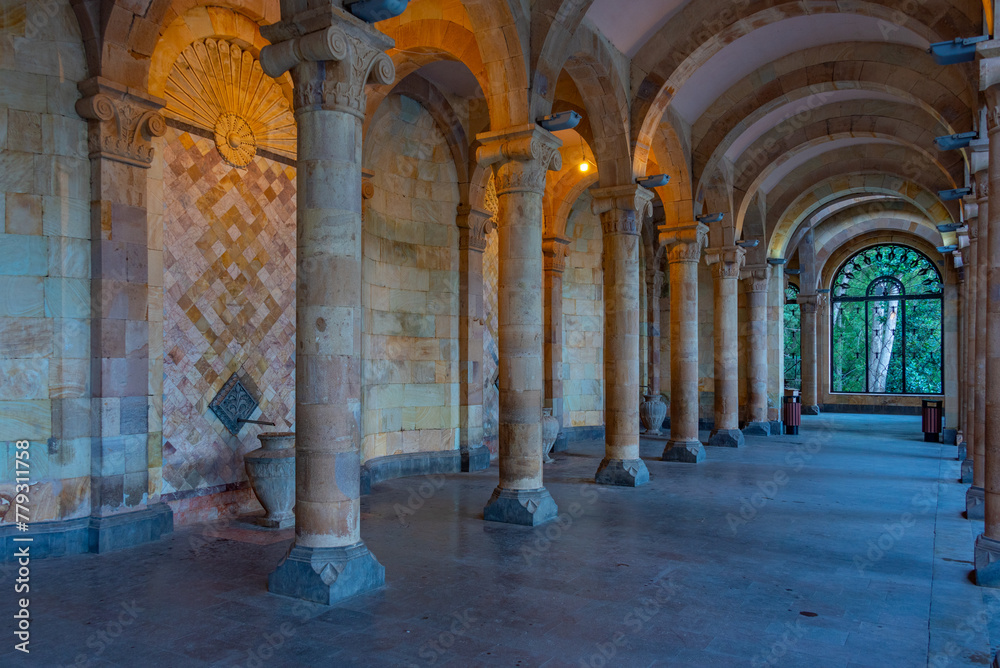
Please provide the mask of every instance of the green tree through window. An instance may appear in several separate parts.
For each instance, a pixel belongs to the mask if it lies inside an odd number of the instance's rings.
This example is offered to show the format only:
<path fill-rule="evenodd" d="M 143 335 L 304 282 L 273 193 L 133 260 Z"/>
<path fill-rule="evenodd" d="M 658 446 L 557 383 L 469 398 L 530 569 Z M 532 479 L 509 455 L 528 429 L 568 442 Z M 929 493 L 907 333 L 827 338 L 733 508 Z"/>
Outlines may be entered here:
<path fill-rule="evenodd" d="M 939 394 L 943 392 L 942 352 L 943 330 L 942 276 L 931 260 L 916 250 L 898 245 L 881 245 L 866 249 L 854 255 L 840 268 L 832 284 L 831 337 L 831 376 L 833 392 L 908 394 Z"/>
<path fill-rule="evenodd" d="M 801 326 L 800 309 L 797 300 L 799 289 L 795 284 L 789 283 L 785 291 L 784 320 L 784 372 L 785 386 L 790 388 L 801 389 L 801 341 L 800 330 Z"/>

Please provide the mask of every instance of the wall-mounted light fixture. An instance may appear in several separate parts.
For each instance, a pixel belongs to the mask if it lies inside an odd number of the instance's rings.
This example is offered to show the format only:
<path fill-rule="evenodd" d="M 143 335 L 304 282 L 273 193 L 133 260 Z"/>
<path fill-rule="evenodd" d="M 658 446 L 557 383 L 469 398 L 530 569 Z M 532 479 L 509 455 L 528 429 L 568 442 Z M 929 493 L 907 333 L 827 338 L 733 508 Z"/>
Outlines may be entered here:
<path fill-rule="evenodd" d="M 936 248 L 938 252 L 944 254 L 952 252 L 958 250 L 958 246 L 953 244 L 951 245 L 941 246 Z"/>
<path fill-rule="evenodd" d="M 724 212 L 719 212 L 721 213 L 704 214 L 696 216 L 696 220 L 701 223 L 706 224 L 710 224 L 720 222 L 724 218 L 725 214 Z"/>
<path fill-rule="evenodd" d="M 759 240 L 742 240 L 744 241 L 739 241 L 735 244 L 742 248 L 755 248 L 760 244 Z"/>
<path fill-rule="evenodd" d="M 801 269 L 787 269 L 783 272 L 788 275 L 796 276 L 801 274 Z"/>
<path fill-rule="evenodd" d="M 636 183 L 644 188 L 651 189 L 664 186 L 669 182 L 670 176 L 666 174 L 658 174 L 656 175 L 652 175 L 642 178 L 637 178 Z"/>
<path fill-rule="evenodd" d="M 389 19 L 398 16 L 404 12 L 407 6 L 409 0 L 359 0 L 351 3 L 345 3 L 346 8 L 355 16 L 368 23 L 373 23 Z"/>
<path fill-rule="evenodd" d="M 829 294 L 832 290 L 828 288 L 823 288 L 825 289 L 819 289 L 817 290 L 817 294 Z"/>
<path fill-rule="evenodd" d="M 968 132 L 936 137 L 934 141 L 938 149 L 944 151 L 951 150 L 955 150 L 968 147 L 972 141 L 978 138 L 978 132 L 972 131 Z"/>
<path fill-rule="evenodd" d="M 972 187 L 965 187 L 963 188 L 959 188 L 940 191 L 938 193 L 939 198 L 944 201 L 954 201 L 962 198 L 972 193 Z"/>
<path fill-rule="evenodd" d="M 543 129 L 553 132 L 563 130 L 573 129 L 581 122 L 582 116 L 574 110 L 562 112 L 545 116 L 536 121 Z"/>
<path fill-rule="evenodd" d="M 969 38 L 959 38 L 949 41 L 932 43 L 928 50 L 938 65 L 948 65 L 974 61 L 976 54 L 976 44 L 989 39 L 986 35 Z"/>
<path fill-rule="evenodd" d="M 787 259 L 783 258 L 768 258 L 767 261 L 768 264 L 774 266 L 779 266 L 783 265 L 787 263 Z"/>
<path fill-rule="evenodd" d="M 965 226 L 961 223 L 943 223 L 936 226 L 938 231 L 943 233 L 954 232 Z"/>

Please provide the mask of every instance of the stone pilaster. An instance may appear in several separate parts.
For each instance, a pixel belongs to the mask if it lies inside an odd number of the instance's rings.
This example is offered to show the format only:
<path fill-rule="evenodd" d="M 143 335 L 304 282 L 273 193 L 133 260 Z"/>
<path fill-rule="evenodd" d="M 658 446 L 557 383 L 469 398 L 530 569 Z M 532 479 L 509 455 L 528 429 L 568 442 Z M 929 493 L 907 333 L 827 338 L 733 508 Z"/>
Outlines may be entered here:
<path fill-rule="evenodd" d="M 965 343 L 965 404 L 966 408 L 965 425 L 966 456 L 961 465 L 961 482 L 967 484 L 972 484 L 975 453 L 977 446 L 975 430 L 975 399 L 977 391 L 976 380 L 976 340 L 978 328 L 977 300 L 978 288 L 978 217 L 969 221 L 969 243 L 966 264 L 966 290 L 967 298 L 965 302 L 967 323 Z"/>
<path fill-rule="evenodd" d="M 801 373 L 802 385 L 801 397 L 802 405 L 802 415 L 818 415 L 820 411 L 818 404 L 818 371 L 817 348 L 817 324 L 818 294 L 799 294 L 798 301 L 800 308 Z"/>
<path fill-rule="evenodd" d="M 707 444 L 711 446 L 740 447 L 745 443 L 743 432 L 739 428 L 738 311 L 738 286 L 746 251 L 737 245 L 706 250 L 706 263 L 713 269 L 714 283 L 714 366 L 715 385 L 714 414 L 715 425 Z"/>
<path fill-rule="evenodd" d="M 640 331 L 639 232 L 643 217 L 652 215 L 652 192 L 636 185 L 627 185 L 593 190 L 593 212 L 600 214 L 603 232 L 604 298 L 605 313 L 604 332 L 605 410 L 606 451 L 595 478 L 598 483 L 636 487 L 649 481 L 649 473 L 639 454 Z"/>
<path fill-rule="evenodd" d="M 770 435 L 776 436 L 784 434 L 783 414 L 784 380 L 784 312 L 786 301 L 786 280 L 784 274 L 784 265 L 771 265 L 771 278 L 767 301 L 767 310 L 768 388 L 768 419 L 770 423 Z"/>
<path fill-rule="evenodd" d="M 989 205 L 991 175 L 984 169 L 975 174 L 977 196 L 982 200 L 979 216 L 976 268 L 976 313 L 975 362 L 974 427 L 973 482 L 966 495 L 967 515 L 968 519 L 985 519 L 986 453 L 993 439 L 989 439 L 986 422 L 988 389 L 988 343 L 990 331 L 988 294 L 989 288 L 990 249 L 992 226 L 988 213 L 995 207 Z M 995 141 L 991 138 L 990 143 L 992 154 Z"/>
<path fill-rule="evenodd" d="M 560 435 L 557 439 L 555 449 L 560 449 L 560 443 L 565 440 L 562 431 L 564 426 L 563 389 L 563 332 L 562 281 L 565 268 L 565 259 L 570 239 L 562 236 L 546 236 L 543 241 L 544 287 L 544 322 L 545 326 L 544 357 L 545 380 L 544 385 L 544 407 L 551 409 L 553 416 L 559 421 Z"/>
<path fill-rule="evenodd" d="M 547 170 L 561 167 L 560 139 L 533 124 L 480 135 L 479 164 L 493 169 L 498 200 L 499 268 L 499 483 L 484 510 L 484 519 L 526 525 L 535 525 L 555 519 L 558 507 L 542 484 L 542 409 L 544 387 L 543 266 L 542 238 L 543 199 Z"/>
<path fill-rule="evenodd" d="M 991 201 L 985 218 L 988 222 L 988 231 L 986 235 L 985 272 L 988 289 L 980 291 L 986 294 L 986 361 L 984 434 L 991 435 L 982 441 L 984 454 L 985 526 L 983 537 L 1000 542 L 1000 437 L 1000 340 L 1000 80 L 986 90 L 989 155 L 988 178 L 985 184 L 985 192 L 978 193 Z"/>
<path fill-rule="evenodd" d="M 660 296 L 663 288 L 664 274 L 658 267 L 646 270 L 647 306 L 647 334 L 649 341 L 649 353 L 648 357 L 649 375 L 649 394 L 658 397 L 661 391 L 661 351 L 661 309 Z"/>
<path fill-rule="evenodd" d="M 744 434 L 770 436 L 770 422 L 768 415 L 767 397 L 768 377 L 767 340 L 767 297 L 769 288 L 771 269 L 768 265 L 747 267 L 745 280 L 748 302 L 747 321 L 748 325 L 747 348 L 747 360 L 748 406 Z"/>
<path fill-rule="evenodd" d="M 290 70 L 294 86 L 293 100 L 298 129 L 296 328 L 296 538 L 287 554 L 269 578 L 269 591 L 326 604 L 384 585 L 385 571 L 360 538 L 361 353 L 362 127 L 366 105 L 365 88 L 370 79 L 381 84 L 393 83 L 396 69 L 386 53 L 394 41 L 332 3 L 293 15 L 294 5 L 284 2 L 282 22 L 262 28 L 262 33 L 272 44 L 261 52 L 261 64 L 268 76 L 277 77 Z"/>
<path fill-rule="evenodd" d="M 669 270 L 671 311 L 670 334 L 671 358 L 671 437 L 664 450 L 663 459 L 670 461 L 695 462 L 702 461 L 706 453 L 699 439 L 698 421 L 699 415 L 698 325 L 698 264 L 707 241 L 708 228 L 705 224 L 695 223 L 687 226 L 661 230 L 660 242 L 666 247 Z"/>
<path fill-rule="evenodd" d="M 147 507 L 148 499 L 159 494 L 158 484 L 151 483 L 149 451 L 158 459 L 161 427 L 148 424 L 153 388 L 149 350 L 149 298 L 152 292 L 162 293 L 162 288 L 150 288 L 148 272 L 149 238 L 147 203 L 147 175 L 153 159 L 153 139 L 164 134 L 167 126 L 159 112 L 166 102 L 97 76 L 78 84 L 83 97 L 76 104 L 77 112 L 89 121 L 89 152 L 92 166 L 91 223 L 92 252 L 91 275 L 91 377 L 92 389 L 91 510 L 99 537 L 104 517 Z M 123 545 L 105 545 L 101 536 L 96 551 Z"/>
<path fill-rule="evenodd" d="M 490 462 L 489 452 L 483 444 L 483 336 L 485 319 L 483 297 L 483 254 L 487 246 L 487 235 L 490 231 L 491 213 L 464 205 L 459 207 L 457 222 L 460 232 L 460 303 L 459 326 L 460 370 L 460 445 L 462 470 L 466 472 L 487 469 Z"/>

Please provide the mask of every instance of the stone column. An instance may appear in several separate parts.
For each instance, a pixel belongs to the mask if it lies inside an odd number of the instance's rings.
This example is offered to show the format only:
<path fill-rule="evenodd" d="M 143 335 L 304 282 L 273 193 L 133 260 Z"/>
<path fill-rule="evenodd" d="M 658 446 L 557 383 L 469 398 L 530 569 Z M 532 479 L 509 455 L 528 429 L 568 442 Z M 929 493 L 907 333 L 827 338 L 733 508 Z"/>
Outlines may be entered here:
<path fill-rule="evenodd" d="M 91 526 L 98 540 L 90 549 L 98 552 L 125 547 L 153 538 L 172 528 L 172 515 L 164 503 L 148 507 L 153 511 L 127 520 L 121 516 L 124 511 L 147 509 L 147 498 L 159 494 L 159 487 L 150 488 L 148 453 L 159 446 L 159 427 L 151 434 L 148 418 L 150 413 L 149 294 L 148 258 L 147 175 L 153 159 L 152 138 L 164 135 L 167 127 L 159 112 L 166 102 L 97 76 L 78 84 L 83 97 L 76 105 L 77 112 L 89 121 L 89 150 L 92 168 L 91 253 Z M 127 522 L 145 523 L 149 528 L 126 532 L 119 526 Z M 104 532 L 106 519 L 113 516 L 120 530 Z"/>
<path fill-rule="evenodd" d="M 605 421 L 606 451 L 595 477 L 597 483 L 625 486 L 639 486 L 650 481 L 646 465 L 639 457 L 640 330 L 639 231 L 643 216 L 651 216 L 653 192 L 636 185 L 627 185 L 593 190 L 593 211 L 600 214 L 603 232 L 604 332 Z"/>
<path fill-rule="evenodd" d="M 802 387 L 801 395 L 802 409 L 802 415 L 818 415 L 820 411 L 818 404 L 818 383 L 817 338 L 816 340 L 818 298 L 816 294 L 799 294 L 798 301 L 800 308 L 801 373 Z"/>
<path fill-rule="evenodd" d="M 744 434 L 739 428 L 739 378 L 738 361 L 739 345 L 738 328 L 738 284 L 746 252 L 742 247 L 729 246 L 706 250 L 706 263 L 713 268 L 714 282 L 714 368 L 715 383 L 714 414 L 715 425 L 708 442 L 708 446 L 741 447 L 745 444 Z"/>
<path fill-rule="evenodd" d="M 759 265 L 747 268 L 745 278 L 748 301 L 747 318 L 748 331 L 747 342 L 747 362 L 748 408 L 744 433 L 749 435 L 770 436 L 770 421 L 768 417 L 767 395 L 768 379 L 767 348 L 767 299 L 771 270 L 769 265 Z"/>
<path fill-rule="evenodd" d="M 985 169 L 975 173 L 976 194 L 982 201 L 979 214 L 976 272 L 976 311 L 975 364 L 974 427 L 973 482 L 966 494 L 967 518 L 972 519 L 985 519 L 985 506 L 986 451 L 991 445 L 987 435 L 986 423 L 988 387 L 987 351 L 990 328 L 987 293 L 991 287 L 989 283 L 991 228 L 989 213 L 994 207 L 989 206 L 990 176 Z M 995 142 L 990 139 L 991 153 Z"/>
<path fill-rule="evenodd" d="M 976 580 L 980 586 L 1000 587 L 1000 437 L 1000 327 L 1000 41 L 991 41 L 995 55 L 992 75 L 988 80 L 996 83 L 986 88 L 987 123 L 989 142 L 988 179 L 980 179 L 982 172 L 976 174 L 977 194 L 990 200 L 987 212 L 979 211 L 980 220 L 987 225 L 980 225 L 980 281 L 986 281 L 987 289 L 980 289 L 979 293 L 985 295 L 986 309 L 985 381 L 980 387 L 985 390 L 984 434 L 991 436 L 977 440 L 974 478 L 978 478 L 979 456 L 983 451 L 985 468 L 982 479 L 985 489 L 984 532 L 977 538 L 975 552 Z"/>
<path fill-rule="evenodd" d="M 551 409 L 553 416 L 559 421 L 560 433 L 553 449 L 557 451 L 565 440 L 563 432 L 564 423 L 563 392 L 563 332 L 562 279 L 565 268 L 565 258 L 570 239 L 562 236 L 548 236 L 543 240 L 544 286 L 544 320 L 545 324 L 544 361 L 545 376 L 544 407 Z"/>
<path fill-rule="evenodd" d="M 784 433 L 783 414 L 784 380 L 784 308 L 786 303 L 784 265 L 774 263 L 771 267 L 770 289 L 767 297 L 768 381 L 768 419 L 770 423 L 770 435 L 779 436 Z"/>
<path fill-rule="evenodd" d="M 362 129 L 365 107 L 365 86 L 370 78 L 383 85 L 394 82 L 394 65 L 384 51 L 393 46 L 393 40 L 335 6 L 290 16 L 289 4 L 283 3 L 283 21 L 260 29 L 271 44 L 261 52 L 261 65 L 268 76 L 277 77 L 291 69 L 298 134 L 296 325 L 296 536 L 290 550 L 269 578 L 269 591 L 326 604 L 384 585 L 384 570 L 360 538 L 361 351 Z"/>
<path fill-rule="evenodd" d="M 640 419 L 644 410 L 649 410 L 649 418 L 654 424 L 654 428 L 646 431 L 647 435 L 660 435 L 663 419 L 667 409 L 661 398 L 661 295 L 664 278 L 663 272 L 658 269 L 659 253 L 650 253 L 654 256 L 649 263 L 656 263 L 645 272 L 647 293 L 646 303 L 647 321 L 647 375 L 648 379 L 647 396 L 649 400 L 640 404 Z"/>
<path fill-rule="evenodd" d="M 976 376 L 976 340 L 978 328 L 977 308 L 978 280 L 978 218 L 969 220 L 969 243 L 966 264 L 967 299 L 965 304 L 967 316 L 965 367 L 966 396 L 965 401 L 966 409 L 965 424 L 966 456 L 961 465 L 961 482 L 970 485 L 973 481 L 973 474 L 975 451 L 977 444 L 975 430 L 975 398 L 977 393 Z"/>
<path fill-rule="evenodd" d="M 669 268 L 671 310 L 670 335 L 671 357 L 671 437 L 664 450 L 663 459 L 668 461 L 699 462 L 705 458 L 704 448 L 699 439 L 698 299 L 698 263 L 707 241 L 708 227 L 700 222 L 688 226 L 661 230 L 661 243 L 667 247 Z"/>
<path fill-rule="evenodd" d="M 544 385 L 543 278 L 542 226 L 544 192 L 547 170 L 561 167 L 560 140 L 534 124 L 479 135 L 478 163 L 494 170 L 498 201 L 499 267 L 499 457 L 500 481 L 484 510 L 484 519 L 532 526 L 555 519 L 558 507 L 542 483 L 542 409 Z"/>
<path fill-rule="evenodd" d="M 459 207 L 457 222 L 460 232 L 460 297 L 459 330 L 460 365 L 460 446 L 462 471 L 467 472 L 488 469 L 490 464 L 490 453 L 483 443 L 483 340 L 484 322 L 483 255 L 487 245 L 486 237 L 490 230 L 491 213 L 464 205 Z"/>

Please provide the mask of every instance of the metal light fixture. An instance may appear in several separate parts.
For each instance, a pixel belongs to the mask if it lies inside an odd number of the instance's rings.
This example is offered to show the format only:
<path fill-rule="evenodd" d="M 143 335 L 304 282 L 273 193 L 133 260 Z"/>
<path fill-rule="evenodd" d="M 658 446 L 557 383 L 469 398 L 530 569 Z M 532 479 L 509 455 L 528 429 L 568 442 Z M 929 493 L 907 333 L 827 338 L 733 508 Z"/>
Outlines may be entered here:
<path fill-rule="evenodd" d="M 938 65 L 948 65 L 974 61 L 976 54 L 976 44 L 989 39 L 986 35 L 969 38 L 959 38 L 949 41 L 932 43 L 928 50 Z"/>
<path fill-rule="evenodd" d="M 553 132 L 563 130 L 573 129 L 581 122 L 582 116 L 574 110 L 562 112 L 545 116 L 536 121 L 543 129 Z"/>
<path fill-rule="evenodd" d="M 788 275 L 796 276 L 801 274 L 801 269 L 787 269 L 783 272 Z"/>
<path fill-rule="evenodd" d="M 941 246 L 936 248 L 937 252 L 944 254 L 952 252 L 958 250 L 958 246 L 953 244 L 951 245 Z"/>
<path fill-rule="evenodd" d="M 652 175 L 642 178 L 637 178 L 636 183 L 644 188 L 651 189 L 664 186 L 669 182 L 670 176 L 666 174 L 658 174 L 656 175 Z"/>
<path fill-rule="evenodd" d="M 936 137 L 934 141 L 938 149 L 943 151 L 961 149 L 969 146 L 972 141 L 979 137 L 977 131 L 968 132 Z"/>
<path fill-rule="evenodd" d="M 716 223 L 721 221 L 724 217 L 726 213 L 719 212 L 721 213 L 704 214 L 696 216 L 696 220 L 701 223 L 706 224 Z"/>
<path fill-rule="evenodd" d="M 963 188 L 959 188 L 947 190 L 939 191 L 938 194 L 941 200 L 946 201 L 954 201 L 962 198 L 972 193 L 972 187 L 965 187 Z"/>
<path fill-rule="evenodd" d="M 818 289 L 817 292 L 819 294 L 829 294 L 832 290 L 828 288 L 823 288 L 825 289 Z"/>
<path fill-rule="evenodd" d="M 389 19 L 398 16 L 404 12 L 407 6 L 409 0 L 360 0 L 346 5 L 346 8 L 355 16 L 368 23 L 373 23 Z"/>
<path fill-rule="evenodd" d="M 954 232 L 958 230 L 963 227 L 963 223 L 944 223 L 936 226 L 938 231 L 943 233 Z"/>
<path fill-rule="evenodd" d="M 735 244 L 742 248 L 755 248 L 760 244 L 759 240 L 745 240 L 743 241 L 739 241 Z"/>
<path fill-rule="evenodd" d="M 774 266 L 779 266 L 783 265 L 787 263 L 787 259 L 783 258 L 768 258 L 767 261 L 768 264 Z"/>

